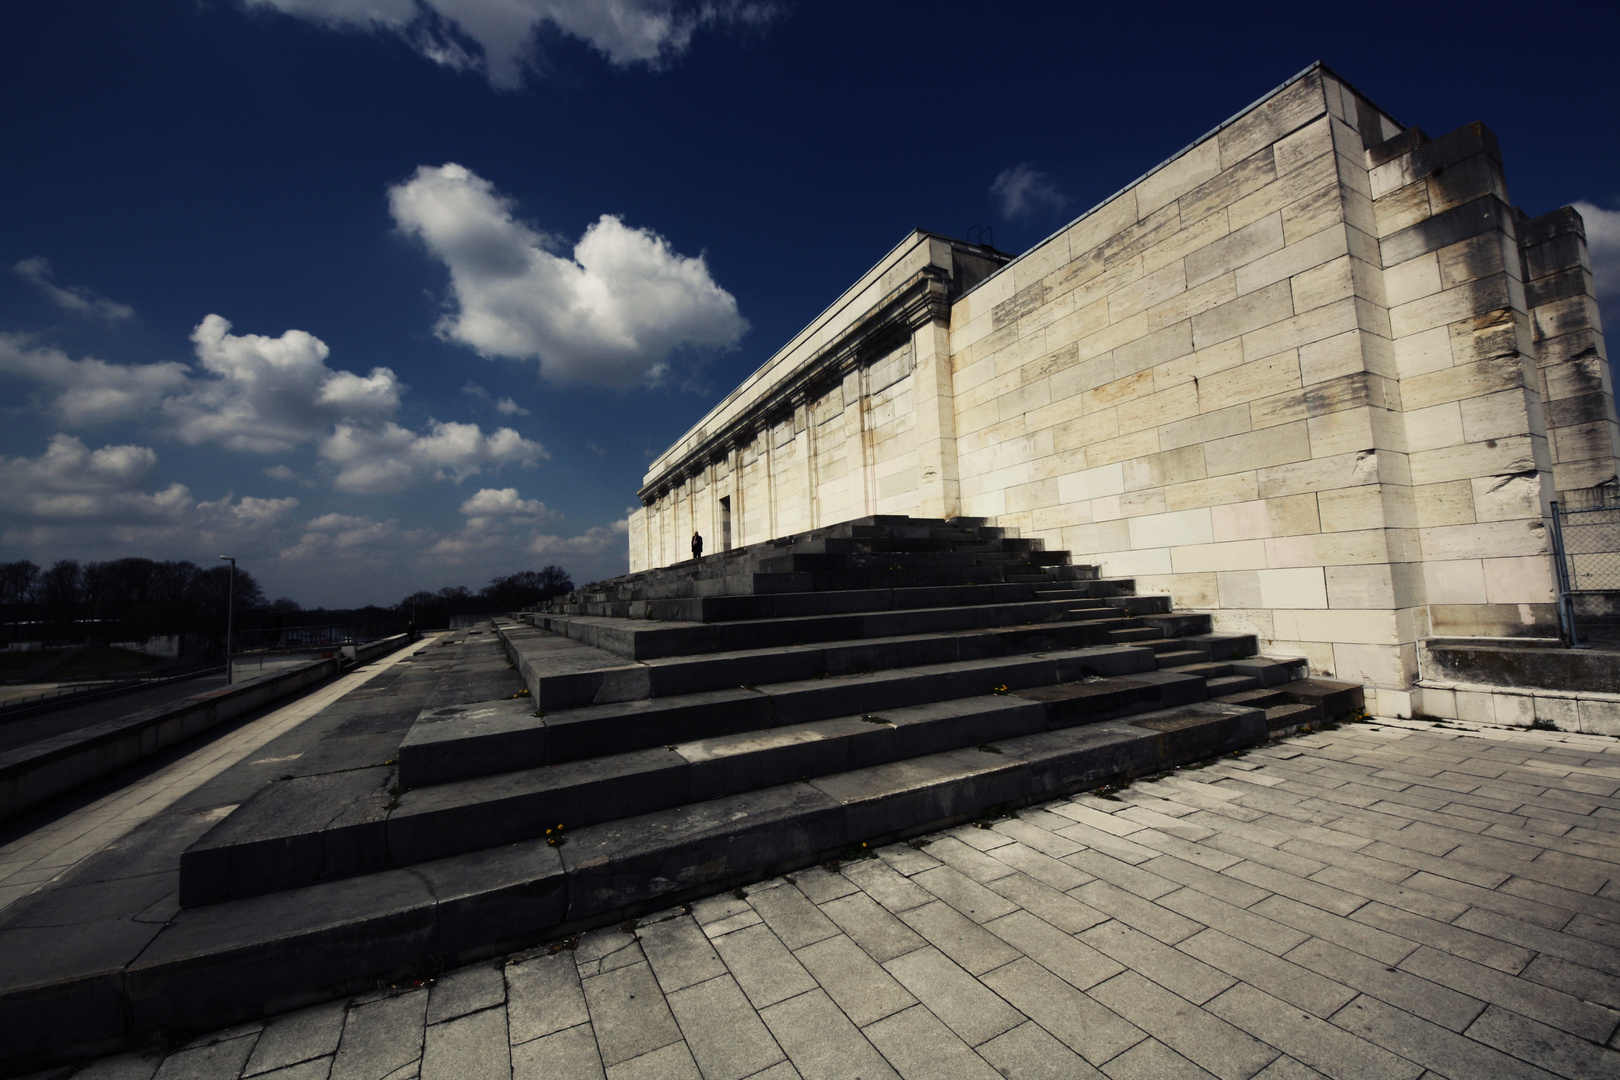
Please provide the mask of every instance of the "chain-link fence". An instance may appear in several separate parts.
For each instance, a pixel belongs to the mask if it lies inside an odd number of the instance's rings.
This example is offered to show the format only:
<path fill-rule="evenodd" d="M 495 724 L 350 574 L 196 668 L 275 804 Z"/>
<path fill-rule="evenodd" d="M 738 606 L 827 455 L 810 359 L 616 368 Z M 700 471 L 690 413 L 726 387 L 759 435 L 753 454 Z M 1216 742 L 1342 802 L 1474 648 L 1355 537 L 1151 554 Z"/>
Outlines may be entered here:
<path fill-rule="evenodd" d="M 1576 507 L 1553 502 L 1553 533 L 1562 615 L 1567 631 L 1576 642 L 1591 638 L 1620 640 L 1620 494 L 1600 489 L 1591 499 Z"/>

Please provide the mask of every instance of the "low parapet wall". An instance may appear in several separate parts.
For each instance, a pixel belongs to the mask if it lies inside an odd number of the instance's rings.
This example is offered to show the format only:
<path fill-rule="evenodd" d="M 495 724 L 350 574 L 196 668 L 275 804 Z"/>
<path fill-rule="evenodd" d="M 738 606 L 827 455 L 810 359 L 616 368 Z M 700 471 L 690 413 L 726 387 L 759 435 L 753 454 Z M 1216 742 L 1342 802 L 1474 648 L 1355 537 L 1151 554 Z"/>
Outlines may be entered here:
<path fill-rule="evenodd" d="M 193 735 L 338 674 L 342 665 L 341 655 L 304 663 L 218 690 L 191 696 L 178 702 L 152 707 L 112 720 L 0 753 L 0 820 L 112 772 Z M 405 644 L 409 636 L 401 634 L 357 647 L 355 660 L 363 664 Z"/>

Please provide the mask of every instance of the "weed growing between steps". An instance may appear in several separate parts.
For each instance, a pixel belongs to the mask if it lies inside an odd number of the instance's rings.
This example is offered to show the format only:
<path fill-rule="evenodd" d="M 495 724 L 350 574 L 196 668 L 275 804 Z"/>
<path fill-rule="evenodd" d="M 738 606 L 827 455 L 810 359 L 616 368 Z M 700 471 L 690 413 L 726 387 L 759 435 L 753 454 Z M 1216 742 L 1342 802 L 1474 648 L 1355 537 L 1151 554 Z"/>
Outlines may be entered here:
<path fill-rule="evenodd" d="M 867 841 L 845 847 L 836 857 L 821 864 L 821 868 L 826 872 L 835 874 L 840 872 L 843 864 L 876 857 L 874 852 L 870 850 Z M 738 894 L 742 890 L 733 890 Z"/>
<path fill-rule="evenodd" d="M 1140 777 L 1136 769 L 1129 769 L 1116 778 L 1089 792 L 1097 797 L 1113 801 L 1120 801 L 1117 794 L 1127 789 Z"/>
<path fill-rule="evenodd" d="M 1004 804 L 996 807 L 992 807 L 984 811 L 970 822 L 973 827 L 981 829 L 990 829 L 999 821 L 1016 819 L 1017 815 L 1016 808 Z"/>

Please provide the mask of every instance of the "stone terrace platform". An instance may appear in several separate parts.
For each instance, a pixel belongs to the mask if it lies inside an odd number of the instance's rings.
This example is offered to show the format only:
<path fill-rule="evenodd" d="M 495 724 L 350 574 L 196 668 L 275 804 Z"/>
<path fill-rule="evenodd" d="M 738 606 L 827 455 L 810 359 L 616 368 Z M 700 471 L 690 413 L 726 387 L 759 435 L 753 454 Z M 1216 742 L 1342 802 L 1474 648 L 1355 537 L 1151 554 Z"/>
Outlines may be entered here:
<path fill-rule="evenodd" d="M 463 1080 L 569 1077 L 818 1080 L 825 1078 L 1220 1078 L 1224 1080 L 1612 1078 L 1620 1071 L 1620 741 L 1600 736 L 1399 722 L 1348 725 L 1139 781 L 1120 791 L 1066 798 L 877 850 L 874 856 L 801 871 L 593 933 L 259 1022 L 84 1065 L 78 1078 L 237 1077 Z"/>
<path fill-rule="evenodd" d="M 1303 678 L 1303 661 L 1257 657 L 1252 636 L 1211 634 L 1208 615 L 1170 613 L 1168 601 L 981 523 L 865 519 L 578 597 L 562 612 L 446 635 L 397 665 L 410 674 L 351 693 L 202 787 L 175 813 L 62 875 L 0 917 L 0 1062 L 29 1067 L 141 1040 L 154 1032 L 243 1022 L 401 977 L 608 925 L 965 821 L 1265 743 L 1269 736 L 1358 711 L 1360 687 Z"/>

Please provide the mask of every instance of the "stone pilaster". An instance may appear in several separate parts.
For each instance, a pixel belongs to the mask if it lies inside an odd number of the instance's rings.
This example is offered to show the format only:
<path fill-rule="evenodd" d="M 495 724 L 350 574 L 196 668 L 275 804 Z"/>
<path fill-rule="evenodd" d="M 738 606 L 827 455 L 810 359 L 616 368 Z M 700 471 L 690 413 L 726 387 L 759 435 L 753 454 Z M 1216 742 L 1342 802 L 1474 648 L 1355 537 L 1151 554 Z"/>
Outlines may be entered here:
<path fill-rule="evenodd" d="M 916 514 L 923 517 L 951 518 L 960 515 L 960 497 L 952 365 L 948 324 L 933 320 L 918 328 L 912 336 L 916 364 L 912 374 L 916 397 L 916 437 L 919 484 Z"/>
<path fill-rule="evenodd" d="M 1620 434 L 1583 222 L 1574 207 L 1565 207 L 1533 219 L 1521 216 L 1516 223 L 1526 296 L 1551 454 L 1555 489 L 1561 502 L 1581 502 L 1591 488 L 1616 485 L 1620 464 Z"/>

